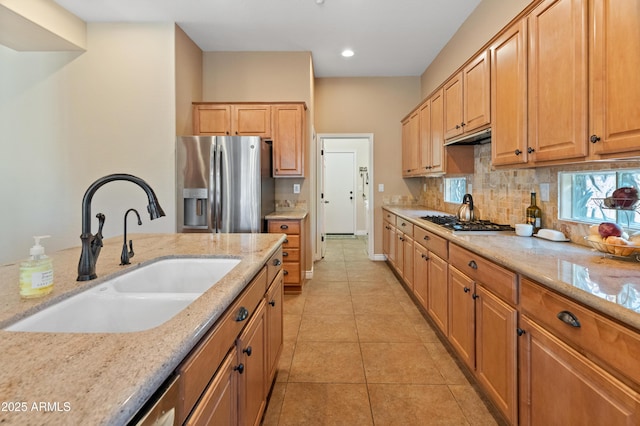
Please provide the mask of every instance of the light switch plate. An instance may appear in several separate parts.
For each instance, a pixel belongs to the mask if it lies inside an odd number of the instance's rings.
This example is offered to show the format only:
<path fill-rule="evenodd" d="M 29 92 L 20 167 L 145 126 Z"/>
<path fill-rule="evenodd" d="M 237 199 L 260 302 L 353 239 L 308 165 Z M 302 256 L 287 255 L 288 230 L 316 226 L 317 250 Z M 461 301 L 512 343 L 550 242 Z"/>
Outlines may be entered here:
<path fill-rule="evenodd" d="M 540 186 L 540 200 L 543 202 L 548 202 L 550 197 L 549 192 L 549 184 L 547 183 L 541 183 Z"/>
<path fill-rule="evenodd" d="M 384 192 L 384 184 L 379 184 L 378 187 L 378 192 Z"/>
<path fill-rule="evenodd" d="M 293 184 L 293 193 L 295 194 L 299 194 L 300 192 L 300 184 Z"/>

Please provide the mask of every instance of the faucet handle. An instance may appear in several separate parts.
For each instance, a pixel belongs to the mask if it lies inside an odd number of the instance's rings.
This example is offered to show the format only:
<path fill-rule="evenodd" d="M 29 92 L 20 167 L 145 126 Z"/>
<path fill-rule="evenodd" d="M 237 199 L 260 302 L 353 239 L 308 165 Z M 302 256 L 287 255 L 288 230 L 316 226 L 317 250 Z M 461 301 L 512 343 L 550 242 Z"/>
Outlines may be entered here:
<path fill-rule="evenodd" d="M 128 257 L 131 258 L 135 255 L 133 248 L 133 241 L 131 240 L 129 240 L 129 248 Z"/>

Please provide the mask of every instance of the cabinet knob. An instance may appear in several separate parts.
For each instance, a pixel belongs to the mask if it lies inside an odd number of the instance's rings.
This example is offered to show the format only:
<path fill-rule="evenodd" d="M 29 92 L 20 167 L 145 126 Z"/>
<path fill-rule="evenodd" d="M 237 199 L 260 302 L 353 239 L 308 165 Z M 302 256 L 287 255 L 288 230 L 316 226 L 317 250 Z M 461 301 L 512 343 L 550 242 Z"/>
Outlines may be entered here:
<path fill-rule="evenodd" d="M 535 150 L 534 148 L 530 147 L 528 147 L 527 152 L 530 154 L 534 152 Z"/>
<path fill-rule="evenodd" d="M 455 127 L 456 129 L 460 129 L 460 125 L 456 125 Z"/>
<path fill-rule="evenodd" d="M 479 298 L 480 296 L 474 293 L 472 296 L 472 297 L 474 300 Z"/>
<path fill-rule="evenodd" d="M 229 131 L 226 131 L 225 134 L 228 135 L 229 135 Z"/>
<path fill-rule="evenodd" d="M 248 354 L 246 355 L 250 357 L 252 354 L 252 347 L 250 346 L 242 350 L 242 352 Z"/>
<path fill-rule="evenodd" d="M 272 300 L 269 302 L 267 303 L 273 307 L 275 307 L 276 302 L 274 301 L 276 300 Z"/>
<path fill-rule="evenodd" d="M 283 257 L 287 257 L 289 255 L 288 252 L 283 252 L 282 255 Z"/>
<path fill-rule="evenodd" d="M 280 229 L 286 229 L 284 230 L 288 229 L 288 225 L 284 224 L 283 223 L 280 227 Z"/>
<path fill-rule="evenodd" d="M 589 141 L 590 139 L 590 142 L 595 144 L 596 143 L 600 141 L 601 139 L 600 137 L 594 134 L 595 135 L 591 135 Z"/>
<path fill-rule="evenodd" d="M 428 241 L 430 240 L 430 237 L 427 235 L 426 234 L 423 238 L 423 240 Z"/>
<path fill-rule="evenodd" d="M 244 363 L 243 365 L 242 363 L 232 369 L 235 371 L 238 371 L 239 374 L 243 374 L 244 370 Z"/>
<path fill-rule="evenodd" d="M 287 240 L 286 238 L 284 241 L 284 244 L 288 244 L 289 242 L 288 238 Z"/>
<path fill-rule="evenodd" d="M 281 259 L 274 259 L 273 264 L 275 266 L 279 266 L 283 263 L 279 260 Z"/>
<path fill-rule="evenodd" d="M 461 124 L 461 128 L 462 127 L 466 126 L 466 123 L 462 122 Z"/>
<path fill-rule="evenodd" d="M 470 288 L 466 287 L 465 288 L 464 286 L 463 291 L 466 293 L 470 292 Z"/>
<path fill-rule="evenodd" d="M 517 148 L 514 152 L 516 156 L 520 155 L 522 152 L 522 151 L 518 149 Z"/>
<path fill-rule="evenodd" d="M 283 270 L 283 275 L 288 275 L 289 272 L 287 270 Z"/>
<path fill-rule="evenodd" d="M 520 336 L 524 335 L 526 333 L 525 330 L 521 329 L 522 328 L 517 328 L 517 335 Z"/>
<path fill-rule="evenodd" d="M 475 270 L 477 270 L 478 267 L 476 262 L 473 260 L 471 260 L 468 264 L 468 266 Z"/>
<path fill-rule="evenodd" d="M 559 319 L 563 322 L 573 327 L 580 328 L 581 326 L 580 322 L 579 321 L 575 315 L 570 312 L 565 310 L 566 311 L 562 311 L 557 314 L 557 318 Z"/>
<path fill-rule="evenodd" d="M 244 307 L 240 307 L 240 308 L 237 314 L 236 319 L 237 322 L 241 322 L 247 319 L 249 315 L 249 311 Z"/>

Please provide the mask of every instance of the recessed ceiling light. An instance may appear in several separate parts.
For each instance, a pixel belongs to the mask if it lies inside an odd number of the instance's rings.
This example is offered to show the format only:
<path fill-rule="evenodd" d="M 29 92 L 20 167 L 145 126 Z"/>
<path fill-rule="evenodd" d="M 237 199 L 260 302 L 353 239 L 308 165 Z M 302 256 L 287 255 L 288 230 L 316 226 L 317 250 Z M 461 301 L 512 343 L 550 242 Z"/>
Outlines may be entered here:
<path fill-rule="evenodd" d="M 316 4 L 320 5 L 324 4 L 325 0 L 315 0 Z"/>
<path fill-rule="evenodd" d="M 354 51 L 350 49 L 346 49 L 342 51 L 341 55 L 346 58 L 348 58 L 354 56 Z"/>

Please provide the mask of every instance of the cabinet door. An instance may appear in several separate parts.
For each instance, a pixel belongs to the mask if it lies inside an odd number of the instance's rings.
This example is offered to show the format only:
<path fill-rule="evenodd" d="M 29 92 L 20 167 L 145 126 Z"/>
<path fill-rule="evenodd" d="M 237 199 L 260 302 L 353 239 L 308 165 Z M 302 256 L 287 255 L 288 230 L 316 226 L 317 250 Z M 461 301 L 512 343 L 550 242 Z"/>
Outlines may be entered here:
<path fill-rule="evenodd" d="M 462 125 L 463 121 L 463 82 L 462 73 L 459 73 L 451 78 L 444 86 L 444 118 L 445 140 L 462 134 L 464 129 Z"/>
<path fill-rule="evenodd" d="M 517 372 L 517 311 L 482 286 L 476 283 L 476 298 L 475 302 L 476 316 L 476 376 L 493 401 L 511 424 L 517 424 L 518 417 Z"/>
<path fill-rule="evenodd" d="M 444 95 L 443 89 L 441 89 L 431 97 L 431 121 L 430 125 L 431 129 L 431 150 L 430 148 L 431 159 L 429 172 L 437 173 L 445 172 L 445 154 L 444 141 L 445 137 L 444 132 Z"/>
<path fill-rule="evenodd" d="M 519 368 L 520 374 L 520 416 L 519 421 L 521 425 L 640 425 L 640 395 L 617 380 L 579 353 L 572 349 L 524 314 L 520 320 L 520 327 L 523 331 L 520 343 Z"/>
<path fill-rule="evenodd" d="M 406 177 L 410 176 L 411 172 L 411 146 L 410 148 L 411 140 L 411 122 L 410 118 L 406 118 L 402 123 L 402 176 Z"/>
<path fill-rule="evenodd" d="M 276 105 L 272 107 L 273 125 L 273 160 L 274 176 L 279 177 L 283 176 L 298 177 L 304 177 L 305 133 L 305 127 L 304 123 L 305 117 L 304 107 L 301 105 Z"/>
<path fill-rule="evenodd" d="M 227 356 L 219 368 L 212 381 L 203 394 L 201 399 L 185 423 L 188 426 L 227 425 L 233 425 L 237 424 L 237 414 L 238 375 L 240 374 L 236 369 L 236 361 L 237 355 L 235 347 Z"/>
<path fill-rule="evenodd" d="M 265 138 L 271 137 L 271 109 L 270 105 L 233 105 L 232 110 L 232 132 L 236 135 L 256 135 Z"/>
<path fill-rule="evenodd" d="M 448 270 L 449 298 L 448 302 L 449 334 L 449 341 L 457 352 L 459 356 L 472 371 L 475 367 L 475 332 L 474 281 L 459 271 L 454 267 L 450 266 Z"/>
<path fill-rule="evenodd" d="M 590 0 L 592 21 L 590 39 L 594 43 L 590 46 L 591 56 L 590 80 L 591 95 L 590 112 L 591 134 L 596 142 L 591 145 L 592 153 L 602 158 L 613 157 L 617 154 L 635 152 L 636 156 L 640 148 L 640 72 L 640 15 L 640 0 Z"/>
<path fill-rule="evenodd" d="M 413 291 L 414 281 L 414 240 L 410 237 L 405 234 L 403 244 L 403 276 L 410 289 Z"/>
<path fill-rule="evenodd" d="M 463 119 L 462 126 L 464 132 L 470 132 L 475 130 L 490 123 L 490 64 L 489 51 L 487 50 L 478 56 L 464 68 L 462 73 L 463 79 Z"/>
<path fill-rule="evenodd" d="M 419 108 L 419 135 L 418 140 L 420 148 L 419 151 L 419 162 L 418 167 L 421 173 L 429 173 L 431 168 L 431 101 L 427 99 Z"/>
<path fill-rule="evenodd" d="M 383 221 L 383 229 L 382 233 L 383 241 L 383 254 L 388 257 L 386 258 L 390 260 L 390 233 L 391 227 L 388 221 Z"/>
<path fill-rule="evenodd" d="M 271 285 L 266 295 L 266 300 L 267 342 L 267 379 L 265 385 L 265 395 L 267 395 L 270 387 L 275 377 L 279 359 L 283 345 L 283 295 L 284 287 L 283 272 L 280 271 Z"/>
<path fill-rule="evenodd" d="M 395 265 L 396 269 L 401 276 L 404 274 L 404 242 L 405 238 L 403 233 L 397 228 L 396 234 L 395 257 Z"/>
<path fill-rule="evenodd" d="M 389 224 L 389 259 L 392 265 L 396 268 L 397 258 L 397 248 L 398 244 L 397 233 L 395 226 Z"/>
<path fill-rule="evenodd" d="M 428 277 L 429 254 L 428 250 L 414 240 L 414 253 L 413 257 L 414 263 L 414 284 L 413 291 L 415 296 L 421 304 L 423 308 L 427 309 L 428 287 L 429 275 Z"/>
<path fill-rule="evenodd" d="M 554 160 L 567 160 L 583 158 L 588 155 L 587 130 L 588 59 L 587 54 L 587 3 L 580 0 L 546 0 L 533 10 L 528 18 L 529 40 L 528 71 L 529 104 L 528 109 L 529 131 L 528 138 L 531 157 L 535 162 Z"/>
<path fill-rule="evenodd" d="M 264 299 L 254 313 L 249 323 L 237 341 L 238 361 L 245 366 L 239 382 L 238 418 L 240 426 L 254 426 L 259 424 L 266 405 L 265 383 L 267 374 L 266 367 L 265 317 L 265 304 Z"/>
<path fill-rule="evenodd" d="M 215 135 L 220 136 L 229 135 L 231 131 L 231 105 L 193 105 L 193 130 L 195 135 Z"/>
<path fill-rule="evenodd" d="M 448 267 L 447 262 L 430 252 L 429 271 L 428 297 L 427 299 L 428 307 L 427 311 L 436 324 L 446 336 L 449 332 L 448 321 L 448 286 L 447 281 L 448 275 L 447 271 Z"/>
<path fill-rule="evenodd" d="M 527 163 L 527 101 L 526 20 L 523 19 L 504 32 L 494 43 L 491 47 L 491 77 L 492 161 L 492 165 L 504 165 Z"/>

